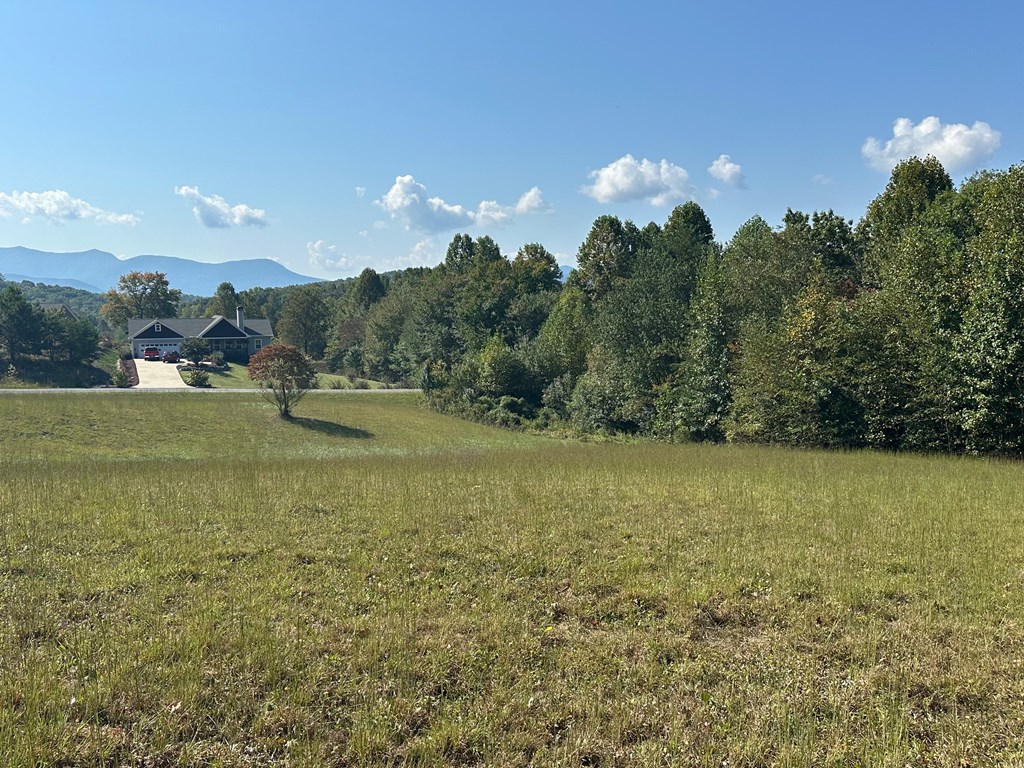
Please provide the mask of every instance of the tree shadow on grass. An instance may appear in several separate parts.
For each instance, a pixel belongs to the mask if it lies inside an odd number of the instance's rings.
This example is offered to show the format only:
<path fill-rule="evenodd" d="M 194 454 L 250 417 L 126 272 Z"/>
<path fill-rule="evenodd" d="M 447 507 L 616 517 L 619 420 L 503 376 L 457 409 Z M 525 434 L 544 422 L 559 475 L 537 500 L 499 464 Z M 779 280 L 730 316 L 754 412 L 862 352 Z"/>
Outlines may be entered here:
<path fill-rule="evenodd" d="M 324 420 L 304 417 L 294 416 L 288 421 L 303 428 L 333 437 L 344 438 L 365 439 L 374 437 L 372 432 Z"/>

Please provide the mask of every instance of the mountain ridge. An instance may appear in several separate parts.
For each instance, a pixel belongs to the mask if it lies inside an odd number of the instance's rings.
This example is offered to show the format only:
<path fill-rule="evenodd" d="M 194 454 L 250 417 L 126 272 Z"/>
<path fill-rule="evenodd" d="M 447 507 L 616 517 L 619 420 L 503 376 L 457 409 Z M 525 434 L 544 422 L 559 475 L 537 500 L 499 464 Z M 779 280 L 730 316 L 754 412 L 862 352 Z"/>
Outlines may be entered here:
<path fill-rule="evenodd" d="M 171 287 L 191 295 L 212 296 L 220 283 L 230 281 L 237 291 L 257 287 L 274 288 L 321 281 L 321 279 L 299 274 L 270 259 L 246 259 L 212 263 L 195 261 L 184 257 L 144 254 L 121 260 L 110 253 L 96 249 L 63 253 L 42 251 L 21 246 L 0 247 L 0 275 L 12 280 L 21 280 L 79 288 L 85 285 L 96 288 L 101 293 L 116 287 L 120 276 L 132 271 L 165 272 Z"/>

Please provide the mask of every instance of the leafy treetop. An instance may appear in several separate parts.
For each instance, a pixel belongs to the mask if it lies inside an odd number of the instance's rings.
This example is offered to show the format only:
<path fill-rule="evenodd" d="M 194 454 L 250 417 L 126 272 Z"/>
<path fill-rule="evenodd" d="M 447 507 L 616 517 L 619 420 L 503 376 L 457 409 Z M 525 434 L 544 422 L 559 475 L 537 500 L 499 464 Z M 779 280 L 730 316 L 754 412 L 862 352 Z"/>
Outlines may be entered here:
<path fill-rule="evenodd" d="M 161 318 L 176 317 L 181 297 L 181 290 L 171 289 L 165 273 L 134 271 L 120 277 L 118 289 L 112 289 L 104 295 L 106 302 L 99 310 L 113 328 L 126 326 L 129 318 Z"/>
<path fill-rule="evenodd" d="M 284 418 L 291 418 L 293 408 L 305 395 L 308 391 L 317 387 L 317 377 L 316 372 L 309 358 L 294 346 L 286 344 L 272 344 L 264 348 L 251 357 L 248 366 L 248 372 L 250 379 L 261 383 L 261 392 L 266 399 L 278 407 L 280 415 Z"/>

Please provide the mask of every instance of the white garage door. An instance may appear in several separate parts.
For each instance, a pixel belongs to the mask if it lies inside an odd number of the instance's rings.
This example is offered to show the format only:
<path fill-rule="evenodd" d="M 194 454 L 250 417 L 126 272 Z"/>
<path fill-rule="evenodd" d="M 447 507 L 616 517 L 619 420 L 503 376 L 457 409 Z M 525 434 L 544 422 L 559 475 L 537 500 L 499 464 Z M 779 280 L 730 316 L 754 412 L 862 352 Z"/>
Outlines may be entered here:
<path fill-rule="evenodd" d="M 168 342 L 136 342 L 135 357 L 142 358 L 145 348 L 153 347 L 157 348 L 161 354 L 168 351 L 180 352 L 180 342 L 176 342 L 172 343 Z"/>

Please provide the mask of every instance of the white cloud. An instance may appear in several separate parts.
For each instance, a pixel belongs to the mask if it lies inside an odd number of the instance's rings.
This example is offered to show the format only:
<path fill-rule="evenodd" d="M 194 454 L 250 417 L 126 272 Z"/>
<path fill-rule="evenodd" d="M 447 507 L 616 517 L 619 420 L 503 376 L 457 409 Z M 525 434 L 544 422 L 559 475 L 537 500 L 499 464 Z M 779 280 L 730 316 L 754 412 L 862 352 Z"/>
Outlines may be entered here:
<path fill-rule="evenodd" d="M 435 264 L 438 257 L 435 251 L 435 245 L 432 238 L 424 238 L 416 243 L 407 258 L 408 266 L 418 266 Z"/>
<path fill-rule="evenodd" d="M 219 195 L 203 196 L 197 187 L 191 186 L 175 187 L 175 194 L 184 198 L 193 204 L 193 214 L 204 226 L 212 228 L 226 228 L 232 226 L 266 226 L 268 222 L 265 210 L 255 209 L 242 203 L 231 206 Z"/>
<path fill-rule="evenodd" d="M 340 270 L 351 266 L 352 260 L 348 255 L 342 252 L 334 245 L 329 244 L 322 239 L 315 242 L 311 241 L 306 244 L 309 265 L 324 270 Z"/>
<path fill-rule="evenodd" d="M 475 210 L 456 204 L 449 203 L 440 197 L 428 197 L 426 187 L 418 182 L 410 175 L 398 176 L 394 184 L 384 196 L 375 202 L 393 218 L 401 222 L 406 229 L 429 233 L 437 233 L 469 226 L 488 227 L 499 227 L 512 223 L 516 215 L 537 213 L 548 209 L 540 190 L 536 187 L 523 194 L 515 206 L 509 206 L 490 200 L 481 201 Z"/>
<path fill-rule="evenodd" d="M 820 173 L 813 176 L 812 181 L 817 184 L 823 186 L 830 185 L 832 181 L 831 177 Z"/>
<path fill-rule="evenodd" d="M 708 167 L 708 173 L 715 178 L 724 183 L 735 188 L 746 189 L 746 180 L 740 165 L 732 161 L 728 154 L 722 154 Z"/>
<path fill-rule="evenodd" d="M 550 207 L 543 198 L 541 190 L 538 187 L 534 186 L 520 197 L 515 207 L 516 214 L 528 214 L 541 213 L 550 211 Z"/>
<path fill-rule="evenodd" d="M 311 241 L 306 244 L 308 264 L 317 272 L 329 276 L 337 273 L 354 275 L 368 265 L 379 271 L 399 270 L 419 266 L 435 266 L 441 259 L 434 237 L 428 236 L 420 239 L 407 253 L 380 258 L 371 258 L 364 255 L 352 255 L 344 252 L 338 247 L 323 240 Z"/>
<path fill-rule="evenodd" d="M 496 201 L 481 201 L 475 214 L 471 213 L 469 214 L 474 223 L 481 227 L 499 227 L 508 224 L 512 219 L 515 209 L 498 204 Z"/>
<path fill-rule="evenodd" d="M 589 177 L 594 180 L 592 184 L 583 186 L 580 191 L 601 203 L 619 202 L 643 199 L 656 206 L 664 206 L 676 202 L 694 199 L 695 189 L 688 181 L 687 170 L 664 159 L 657 163 L 645 159 L 638 161 L 628 154 L 598 170 L 589 173 Z"/>
<path fill-rule="evenodd" d="M 938 117 L 930 116 L 915 125 L 910 119 L 902 117 L 895 120 L 893 126 L 893 138 L 883 144 L 876 138 L 868 138 L 862 146 L 862 156 L 871 167 L 888 173 L 899 161 L 915 156 L 922 157 L 932 155 L 938 159 L 948 171 L 969 170 L 991 157 L 1000 146 L 1000 132 L 991 128 L 989 124 L 978 121 L 969 127 L 963 124 L 942 125 Z"/>
<path fill-rule="evenodd" d="M 356 186 L 355 189 L 356 196 L 359 198 L 364 198 L 366 191 L 366 187 L 362 186 Z"/>
<path fill-rule="evenodd" d="M 412 175 L 398 176 L 394 184 L 386 194 L 375 202 L 393 218 L 399 219 L 407 229 L 414 229 L 426 231 L 442 231 L 468 222 L 465 211 L 457 206 L 449 206 L 438 198 L 429 199 L 426 194 L 426 187 L 416 181 Z"/>
<path fill-rule="evenodd" d="M 13 214 L 21 215 L 23 223 L 28 223 L 34 218 L 42 218 L 59 225 L 69 221 L 89 220 L 102 224 L 113 224 L 133 226 L 141 221 L 139 215 L 117 213 L 103 210 L 72 196 L 64 190 L 55 190 L 40 192 L 19 192 L 15 190 L 12 194 L 0 193 L 0 216 L 7 218 Z"/>

